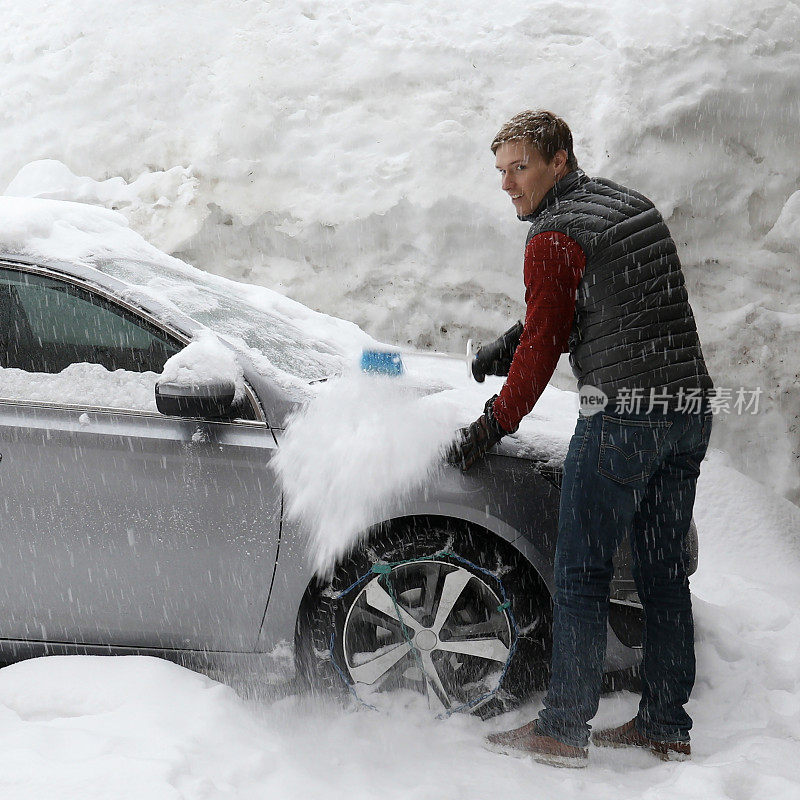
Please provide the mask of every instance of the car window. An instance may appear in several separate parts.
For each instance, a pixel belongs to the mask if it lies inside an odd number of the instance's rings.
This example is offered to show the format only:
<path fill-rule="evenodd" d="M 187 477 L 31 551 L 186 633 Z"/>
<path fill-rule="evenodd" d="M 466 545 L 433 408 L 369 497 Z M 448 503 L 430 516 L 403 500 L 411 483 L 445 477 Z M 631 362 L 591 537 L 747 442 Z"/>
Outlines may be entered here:
<path fill-rule="evenodd" d="M 179 351 L 182 345 L 144 320 L 96 295 L 74 285 L 36 274 L 0 268 L 0 366 L 35 373 L 59 373 L 74 364 L 98 364 L 110 371 L 121 370 L 138 373 L 149 372 L 160 373 L 167 359 Z"/>

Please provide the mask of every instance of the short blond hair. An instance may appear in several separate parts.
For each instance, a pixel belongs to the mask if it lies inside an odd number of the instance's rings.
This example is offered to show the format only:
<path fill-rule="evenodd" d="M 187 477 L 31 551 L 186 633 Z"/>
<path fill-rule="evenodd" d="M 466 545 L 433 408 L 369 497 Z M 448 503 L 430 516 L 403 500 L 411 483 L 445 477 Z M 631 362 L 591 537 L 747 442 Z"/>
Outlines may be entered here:
<path fill-rule="evenodd" d="M 564 150 L 567 154 L 567 166 L 570 171 L 578 169 L 578 163 L 573 150 L 573 139 L 569 127 L 565 121 L 550 111 L 542 110 L 527 110 L 517 114 L 502 126 L 492 142 L 491 149 L 493 153 L 505 142 L 522 140 L 530 143 L 549 164 L 558 150 Z"/>

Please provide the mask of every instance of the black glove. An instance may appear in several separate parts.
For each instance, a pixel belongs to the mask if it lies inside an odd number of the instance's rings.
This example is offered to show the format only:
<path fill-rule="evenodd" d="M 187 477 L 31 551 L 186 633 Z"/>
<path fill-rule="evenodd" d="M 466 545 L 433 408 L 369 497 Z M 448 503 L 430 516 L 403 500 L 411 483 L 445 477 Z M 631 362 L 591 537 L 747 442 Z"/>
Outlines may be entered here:
<path fill-rule="evenodd" d="M 480 348 L 473 359 L 471 367 L 473 376 L 477 382 L 484 382 L 486 375 L 508 376 L 514 353 L 519 343 L 523 328 L 522 323 L 518 321 L 515 325 L 504 333 L 496 340 Z"/>
<path fill-rule="evenodd" d="M 507 433 L 497 421 L 494 416 L 493 405 L 499 395 L 495 395 L 485 403 L 483 415 L 469 426 L 458 431 L 457 440 L 452 444 L 447 456 L 448 462 L 454 466 L 460 467 L 464 471 L 470 469 L 493 446 Z"/>

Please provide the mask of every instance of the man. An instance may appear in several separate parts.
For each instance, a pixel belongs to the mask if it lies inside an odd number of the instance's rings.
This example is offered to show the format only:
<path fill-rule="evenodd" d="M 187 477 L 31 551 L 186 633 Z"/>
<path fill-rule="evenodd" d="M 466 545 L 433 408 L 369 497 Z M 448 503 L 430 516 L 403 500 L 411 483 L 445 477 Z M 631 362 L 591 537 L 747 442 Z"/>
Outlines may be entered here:
<path fill-rule="evenodd" d="M 526 319 L 501 393 L 488 401 L 482 416 L 463 432 L 453 457 L 466 470 L 507 433 L 515 432 L 546 386 L 561 352 L 568 351 L 583 403 L 564 465 L 556 556 L 551 680 L 539 718 L 521 728 L 487 737 L 496 748 L 527 752 L 538 760 L 562 766 L 586 766 L 589 725 L 598 708 L 604 660 L 612 558 L 621 536 L 630 536 L 634 577 L 645 614 L 645 639 L 642 668 L 643 693 L 637 716 L 620 727 L 594 733 L 595 745 L 643 747 L 664 758 L 688 757 L 691 720 L 685 710 L 695 677 L 692 613 L 683 544 L 690 524 L 699 469 L 708 445 L 712 421 L 705 398 L 713 388 L 704 361 L 676 249 L 661 215 L 645 196 L 607 180 L 588 178 L 577 166 L 570 129 L 563 120 L 548 111 L 525 111 L 505 124 L 491 143 L 504 190 L 510 197 L 519 218 L 531 224 L 524 256 Z"/>

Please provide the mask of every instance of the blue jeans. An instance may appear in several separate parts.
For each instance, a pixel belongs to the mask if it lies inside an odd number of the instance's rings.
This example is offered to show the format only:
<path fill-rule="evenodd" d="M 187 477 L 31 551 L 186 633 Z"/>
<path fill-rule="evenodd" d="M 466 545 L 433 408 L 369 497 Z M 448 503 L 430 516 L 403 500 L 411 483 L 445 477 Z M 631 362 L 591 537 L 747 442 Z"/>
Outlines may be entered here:
<path fill-rule="evenodd" d="M 684 541 L 690 525 L 697 480 L 710 437 L 712 418 L 709 413 L 617 414 L 601 412 L 589 417 L 579 417 L 564 466 L 555 567 L 552 676 L 536 730 L 573 746 L 586 747 L 589 736 L 589 722 L 598 708 L 606 646 L 608 607 L 613 555 L 622 536 L 629 536 L 633 560 L 633 575 L 644 610 L 645 628 L 642 674 L 643 689 L 636 726 L 643 735 L 662 741 L 688 741 L 692 720 L 683 708 L 695 683 L 694 631 Z"/>

